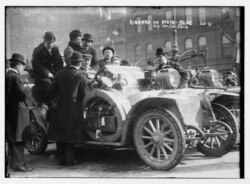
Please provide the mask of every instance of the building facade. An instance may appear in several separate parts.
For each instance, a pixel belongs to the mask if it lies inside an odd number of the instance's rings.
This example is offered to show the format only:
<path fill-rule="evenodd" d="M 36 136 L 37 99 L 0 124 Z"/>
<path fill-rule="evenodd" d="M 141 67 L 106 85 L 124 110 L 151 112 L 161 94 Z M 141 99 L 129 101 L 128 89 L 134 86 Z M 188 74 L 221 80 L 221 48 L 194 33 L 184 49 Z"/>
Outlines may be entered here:
<path fill-rule="evenodd" d="M 220 71 L 229 70 L 233 70 L 233 63 L 236 56 L 236 48 L 235 44 L 239 43 L 241 33 L 240 18 L 242 18 L 240 7 L 179 7 L 175 8 L 171 7 L 165 7 L 163 8 L 153 8 L 147 9 L 143 8 L 131 9 L 128 18 L 127 16 L 126 35 L 126 58 L 130 61 L 134 62 L 141 58 L 153 57 L 157 47 L 165 47 L 171 56 L 172 44 L 174 43 L 173 28 L 171 28 L 171 20 L 176 20 L 177 24 L 177 41 L 180 54 L 187 50 L 191 49 L 204 51 L 206 54 L 207 64 Z M 202 66 L 203 63 L 196 62 L 192 65 Z M 144 23 L 136 24 L 136 20 L 144 21 Z M 147 23 L 151 20 L 151 24 Z"/>
<path fill-rule="evenodd" d="M 99 59 L 102 59 L 102 49 L 108 45 L 113 47 L 117 55 L 126 60 L 133 66 L 138 59 L 154 57 L 156 48 L 161 47 L 165 47 L 170 56 L 174 40 L 173 32 L 175 25 L 177 32 L 177 41 L 180 54 L 187 50 L 191 49 L 204 51 L 206 53 L 207 65 L 211 66 L 219 71 L 232 70 L 234 61 L 236 56 L 236 51 L 240 41 L 240 37 L 244 36 L 244 25 L 239 25 L 244 21 L 243 7 L 76 7 L 63 7 L 51 8 L 47 7 L 39 8 L 31 8 L 27 7 L 21 8 L 11 8 L 6 8 L 6 54 L 9 58 L 13 52 L 20 52 L 26 55 L 30 60 L 34 48 L 43 40 L 44 31 L 50 30 L 54 32 L 56 36 L 56 44 L 62 54 L 69 40 L 69 32 L 75 29 L 79 29 L 84 33 L 91 33 L 94 37 L 93 47 L 96 49 Z M 197 67 L 203 66 L 203 63 L 195 62 L 186 64 L 187 66 L 191 64 Z"/>

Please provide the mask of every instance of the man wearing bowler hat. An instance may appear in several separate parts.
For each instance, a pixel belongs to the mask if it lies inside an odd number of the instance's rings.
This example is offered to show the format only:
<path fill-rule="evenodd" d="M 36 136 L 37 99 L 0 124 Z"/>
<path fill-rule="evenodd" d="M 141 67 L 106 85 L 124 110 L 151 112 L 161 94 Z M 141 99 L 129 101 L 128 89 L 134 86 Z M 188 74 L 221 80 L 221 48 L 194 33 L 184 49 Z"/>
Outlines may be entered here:
<path fill-rule="evenodd" d="M 6 75 L 6 136 L 8 143 L 9 158 L 10 164 L 10 168 L 12 168 L 16 171 L 24 172 L 33 170 L 24 163 L 24 142 L 17 137 L 18 131 L 23 131 L 17 127 L 23 127 L 18 124 L 23 122 L 18 121 L 19 102 L 23 102 L 25 99 L 25 90 L 24 85 L 20 77 L 20 73 L 24 70 L 25 61 L 23 55 L 18 53 L 14 53 L 9 61 L 10 67 Z"/>
<path fill-rule="evenodd" d="M 98 64 L 98 62 L 97 55 L 95 49 L 91 47 L 91 46 L 93 42 L 93 36 L 91 34 L 88 33 L 84 34 L 84 35 L 82 39 L 83 45 L 82 43 L 83 49 L 82 53 L 84 54 L 88 54 L 92 55 L 91 64 L 90 66 L 93 68 L 94 66 Z"/>
<path fill-rule="evenodd" d="M 84 129 L 83 125 L 84 121 L 82 113 L 84 109 L 83 108 L 82 101 L 85 96 L 88 92 L 87 79 L 78 71 L 81 66 L 81 62 L 83 61 L 82 55 L 79 51 L 74 51 L 71 57 L 71 66 L 67 67 L 63 70 L 58 72 L 55 76 L 50 89 L 48 93 L 48 99 L 51 100 L 56 97 L 57 99 L 57 105 L 56 110 L 52 113 L 53 118 L 51 119 L 50 124 L 48 131 L 48 138 L 56 141 L 57 149 L 57 157 L 59 165 L 63 165 L 68 166 L 76 164 L 74 150 L 74 144 L 80 144 L 84 143 Z"/>
<path fill-rule="evenodd" d="M 73 51 L 83 52 L 81 51 L 83 51 L 82 44 L 82 34 L 80 30 L 74 30 L 70 32 L 69 36 L 70 40 L 67 47 L 65 48 L 64 53 L 65 61 L 68 67 L 69 66 L 71 65 L 70 60 L 71 55 L 72 57 Z"/>
<path fill-rule="evenodd" d="M 34 96 L 37 101 L 41 103 L 42 102 L 46 102 L 46 94 L 49 89 L 51 85 L 51 82 L 54 77 L 55 73 L 63 68 L 63 61 L 58 48 L 54 43 L 56 39 L 56 38 L 53 32 L 49 31 L 45 33 L 44 38 L 43 36 L 44 40 L 39 46 L 34 49 L 32 57 L 32 64 L 34 72 L 35 86 L 34 90 L 35 96 Z"/>
<path fill-rule="evenodd" d="M 178 71 L 181 77 L 181 82 L 180 80 L 179 88 L 185 88 L 187 87 L 187 83 L 190 77 L 189 78 L 189 74 L 188 70 L 184 69 L 179 63 L 171 61 L 166 58 L 167 55 L 167 51 L 166 53 L 165 48 L 157 48 L 156 50 L 156 54 L 155 54 L 158 60 L 159 64 L 160 65 L 156 68 L 156 72 L 158 72 L 166 66 L 170 66 Z"/>
<path fill-rule="evenodd" d="M 100 69 L 106 66 L 106 65 L 110 65 L 112 64 L 112 60 L 114 55 L 114 49 L 112 47 L 108 46 L 107 46 L 103 48 L 102 52 L 104 57 L 103 59 L 99 61 L 99 69 Z"/>

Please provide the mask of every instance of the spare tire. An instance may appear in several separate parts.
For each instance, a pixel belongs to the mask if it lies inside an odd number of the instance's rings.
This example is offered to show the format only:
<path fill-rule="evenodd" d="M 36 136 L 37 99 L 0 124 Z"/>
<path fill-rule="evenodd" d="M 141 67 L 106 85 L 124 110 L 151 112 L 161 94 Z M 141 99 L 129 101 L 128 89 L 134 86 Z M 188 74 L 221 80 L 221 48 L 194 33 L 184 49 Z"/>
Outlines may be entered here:
<path fill-rule="evenodd" d="M 114 142 L 118 140 L 121 136 L 123 127 L 126 120 L 126 116 L 131 108 L 131 106 L 127 99 L 120 93 L 114 90 L 102 90 L 96 89 L 98 90 L 93 91 L 85 97 L 83 101 L 84 113 L 84 125 L 86 134 L 94 141 Z M 97 107 L 101 107 L 107 110 L 107 105 L 109 110 L 109 114 L 104 112 L 104 113 L 109 115 L 98 115 L 98 112 L 96 112 Z M 114 130 L 109 132 L 105 132 L 106 124 L 107 121 L 112 121 L 111 123 Z M 101 126 L 99 121 L 102 116 L 105 120 L 105 126 Z M 101 137 L 97 137 L 97 133 L 98 125 L 101 131 Z M 91 118 L 91 113 L 96 113 Z M 92 118 L 93 121 L 89 121 Z"/>

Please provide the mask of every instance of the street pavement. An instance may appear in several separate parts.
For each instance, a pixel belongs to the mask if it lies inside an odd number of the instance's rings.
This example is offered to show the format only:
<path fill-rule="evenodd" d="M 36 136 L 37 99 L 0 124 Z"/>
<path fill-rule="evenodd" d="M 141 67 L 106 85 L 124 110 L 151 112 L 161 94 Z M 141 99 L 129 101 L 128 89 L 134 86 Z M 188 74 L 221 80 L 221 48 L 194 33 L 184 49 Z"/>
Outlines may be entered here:
<path fill-rule="evenodd" d="M 225 156 L 219 158 L 207 157 L 193 149 L 187 149 L 183 159 L 175 168 L 169 171 L 163 171 L 153 170 L 142 162 L 138 156 L 135 150 L 124 150 L 90 149 L 79 147 L 76 150 L 76 158 L 81 162 L 77 165 L 73 166 L 59 166 L 56 161 L 55 154 L 56 149 L 55 144 L 49 144 L 49 145 L 46 151 L 43 155 L 31 155 L 27 153 L 25 154 L 25 158 L 28 162 L 30 166 L 35 169 L 31 172 L 24 173 L 20 172 L 13 172 L 13 170 L 8 169 L 9 177 L 18 178 L 51 178 L 55 177 L 64 178 L 135 178 L 181 178 L 194 179 L 198 178 L 201 179 L 236 178 L 240 178 L 240 152 L 237 148 L 233 150 Z"/>

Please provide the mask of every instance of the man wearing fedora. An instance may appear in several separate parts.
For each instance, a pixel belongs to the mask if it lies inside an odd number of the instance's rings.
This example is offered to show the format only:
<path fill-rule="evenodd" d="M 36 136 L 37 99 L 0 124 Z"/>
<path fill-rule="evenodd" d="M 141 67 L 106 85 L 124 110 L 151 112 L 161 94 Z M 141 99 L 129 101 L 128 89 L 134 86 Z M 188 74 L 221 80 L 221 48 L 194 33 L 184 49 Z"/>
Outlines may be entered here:
<path fill-rule="evenodd" d="M 168 60 L 166 56 L 167 56 L 167 51 L 166 53 L 165 48 L 157 48 L 156 50 L 156 54 L 155 54 L 158 60 L 159 64 L 160 65 L 156 68 L 156 72 L 158 72 L 162 69 L 167 65 L 171 66 L 173 68 L 178 71 L 181 77 L 181 82 L 180 80 L 179 88 L 186 88 L 187 86 L 188 81 L 190 77 L 189 74 L 188 70 L 184 69 L 179 63 L 172 61 Z"/>
<path fill-rule="evenodd" d="M 93 42 L 93 36 L 91 34 L 87 33 L 85 34 L 84 35 L 82 39 L 83 45 L 82 43 L 83 48 L 82 53 L 84 54 L 88 54 L 92 55 L 91 64 L 90 66 L 93 67 L 96 65 L 97 65 L 98 61 L 96 51 L 95 49 L 91 47 L 91 46 Z"/>
<path fill-rule="evenodd" d="M 14 53 L 9 61 L 10 67 L 6 75 L 6 136 L 8 144 L 10 167 L 14 169 L 14 171 L 19 171 L 24 172 L 33 170 L 24 163 L 24 142 L 20 141 L 20 138 L 17 137 L 17 132 L 23 130 L 19 130 L 18 127 L 23 127 L 18 125 L 22 121 L 18 121 L 18 117 L 19 103 L 25 100 L 25 90 L 24 85 L 20 77 L 20 73 L 24 70 L 25 61 L 23 55 L 18 53 Z"/>
<path fill-rule="evenodd" d="M 98 69 L 100 69 L 106 66 L 106 65 L 110 65 L 112 64 L 112 60 L 114 55 L 114 49 L 112 47 L 108 46 L 107 46 L 103 48 L 102 52 L 104 57 L 103 59 L 99 61 L 99 65 Z"/>
<path fill-rule="evenodd" d="M 65 48 L 64 53 L 65 61 L 68 67 L 69 66 L 71 65 L 70 60 L 71 55 L 72 57 L 73 51 L 83 52 L 82 43 L 82 34 L 80 30 L 74 30 L 70 32 L 69 36 L 70 40 L 67 47 Z"/>
<path fill-rule="evenodd" d="M 34 49 L 32 57 L 32 63 L 34 75 L 35 84 L 34 93 L 35 91 L 35 96 L 34 96 L 38 102 L 46 102 L 46 94 L 51 85 L 51 82 L 54 77 L 55 73 L 63 68 L 63 61 L 59 51 L 58 47 L 54 45 L 56 38 L 53 32 L 49 31 L 45 33 L 44 37 L 44 41 L 39 46 Z"/>
<path fill-rule="evenodd" d="M 81 62 L 83 61 L 82 55 L 79 51 L 74 51 L 71 57 L 71 66 L 67 67 L 63 70 L 57 73 L 53 81 L 50 89 L 48 93 L 48 99 L 53 100 L 56 96 L 57 100 L 57 106 L 55 111 L 53 112 L 48 131 L 48 138 L 56 141 L 57 149 L 57 157 L 59 165 L 63 165 L 68 166 L 77 164 L 75 159 L 74 148 L 74 144 L 84 144 L 84 132 L 83 121 L 84 121 L 82 113 L 83 113 L 83 108 L 82 101 L 85 96 L 88 92 L 87 79 L 78 71 L 81 66 Z"/>

